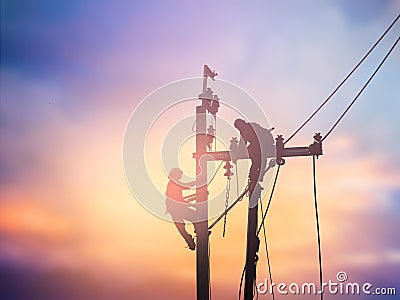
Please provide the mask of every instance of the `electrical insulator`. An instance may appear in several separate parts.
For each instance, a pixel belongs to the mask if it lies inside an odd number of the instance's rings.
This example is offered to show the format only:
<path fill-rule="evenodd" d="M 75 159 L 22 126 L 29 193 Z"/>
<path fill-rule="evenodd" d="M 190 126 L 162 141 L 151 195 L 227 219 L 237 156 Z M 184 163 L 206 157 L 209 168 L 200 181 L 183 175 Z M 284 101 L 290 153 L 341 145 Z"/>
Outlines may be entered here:
<path fill-rule="evenodd" d="M 276 163 L 279 165 L 283 165 L 285 164 L 285 160 L 283 159 L 284 153 L 285 150 L 283 140 L 285 139 L 281 136 L 283 135 L 278 135 L 276 139 Z"/>
<path fill-rule="evenodd" d="M 234 151 L 238 149 L 238 142 L 237 137 L 232 137 L 232 139 L 230 141 L 230 150 Z"/>
<path fill-rule="evenodd" d="M 226 169 L 226 171 L 224 175 L 225 176 L 229 178 L 233 175 L 234 175 L 234 174 L 231 169 L 232 168 L 234 167 L 229 163 L 231 162 L 227 161 L 226 162 L 226 163 L 224 167 L 222 168 Z"/>
<path fill-rule="evenodd" d="M 206 133 L 207 141 L 207 146 L 210 152 L 212 150 L 212 146 L 215 136 L 215 130 L 213 126 L 214 125 L 210 125 L 207 130 L 207 135 Z"/>
<path fill-rule="evenodd" d="M 220 99 L 217 95 L 213 95 L 213 99 L 212 102 L 211 107 L 208 108 L 208 110 L 211 114 L 215 116 L 217 113 L 219 109 L 220 105 L 219 101 Z"/>
<path fill-rule="evenodd" d="M 212 92 L 211 88 L 207 88 L 205 92 L 199 95 L 199 99 L 203 100 L 203 105 L 205 105 L 208 110 L 211 106 L 211 102 L 213 99 L 213 90 Z"/>

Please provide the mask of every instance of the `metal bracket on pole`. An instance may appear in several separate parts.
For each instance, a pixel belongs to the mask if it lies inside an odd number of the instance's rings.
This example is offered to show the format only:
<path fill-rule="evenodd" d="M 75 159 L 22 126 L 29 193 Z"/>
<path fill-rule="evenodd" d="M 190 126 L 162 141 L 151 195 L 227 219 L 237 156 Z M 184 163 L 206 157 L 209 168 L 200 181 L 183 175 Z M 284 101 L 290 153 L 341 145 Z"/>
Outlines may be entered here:
<path fill-rule="evenodd" d="M 276 163 L 279 165 L 285 165 L 285 160 L 283 157 L 309 156 L 319 156 L 323 154 L 322 149 L 322 137 L 320 133 L 316 133 L 314 136 L 314 142 L 307 147 L 292 147 L 286 148 L 283 142 L 284 138 L 279 134 L 276 139 Z"/>

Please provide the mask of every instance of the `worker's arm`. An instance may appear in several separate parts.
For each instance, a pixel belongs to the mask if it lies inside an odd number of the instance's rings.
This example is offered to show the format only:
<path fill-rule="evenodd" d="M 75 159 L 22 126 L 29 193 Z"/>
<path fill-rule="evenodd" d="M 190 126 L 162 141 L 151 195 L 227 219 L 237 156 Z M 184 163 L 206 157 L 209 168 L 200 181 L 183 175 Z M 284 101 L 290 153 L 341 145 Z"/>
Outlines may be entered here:
<path fill-rule="evenodd" d="M 247 146 L 247 142 L 241 137 L 238 145 L 239 147 L 239 149 L 244 148 L 248 147 Z"/>
<path fill-rule="evenodd" d="M 183 189 L 189 189 L 194 186 L 195 186 L 196 182 L 197 181 L 193 181 L 185 183 L 180 181 L 176 183 Z"/>
<path fill-rule="evenodd" d="M 246 131 L 242 130 L 239 130 L 240 138 L 238 146 L 239 146 L 239 149 L 247 148 L 248 144 L 247 135 Z"/>

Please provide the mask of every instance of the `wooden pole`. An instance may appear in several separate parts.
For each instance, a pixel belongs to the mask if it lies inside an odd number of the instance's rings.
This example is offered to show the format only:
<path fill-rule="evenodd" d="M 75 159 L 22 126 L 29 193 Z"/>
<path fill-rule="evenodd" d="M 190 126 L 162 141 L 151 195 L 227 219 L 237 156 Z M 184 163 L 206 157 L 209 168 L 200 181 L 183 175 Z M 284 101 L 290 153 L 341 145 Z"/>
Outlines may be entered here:
<path fill-rule="evenodd" d="M 199 154 L 196 158 L 196 209 L 197 219 L 204 220 L 196 224 L 196 267 L 197 289 L 197 300 L 209 300 L 209 262 L 208 251 L 209 247 L 208 230 L 208 209 L 207 170 L 207 159 L 201 159 L 201 156 L 207 152 L 206 121 L 206 116 L 207 110 L 204 99 L 201 105 L 196 107 L 196 153 Z M 205 94 L 207 87 L 207 73 L 206 66 L 204 66 L 203 79 L 203 94 Z"/>
<path fill-rule="evenodd" d="M 257 236 L 258 218 L 258 204 L 254 205 L 252 198 L 255 187 L 254 183 L 250 182 L 249 193 L 249 201 L 248 218 L 247 237 L 246 258 L 245 275 L 244 298 L 246 300 L 252 300 L 254 296 L 254 283 L 256 275 L 256 262 L 258 258 L 257 254 L 259 247 L 259 240 Z"/>
<path fill-rule="evenodd" d="M 197 282 L 197 300 L 209 300 L 209 272 L 208 243 L 208 206 L 207 202 L 208 198 L 207 187 L 207 160 L 200 157 L 196 158 L 196 212 L 199 219 L 204 220 L 196 224 L 196 250 Z M 206 137 L 205 133 L 206 129 L 206 108 L 202 106 L 196 106 L 196 153 L 205 153 L 207 145 Z"/>

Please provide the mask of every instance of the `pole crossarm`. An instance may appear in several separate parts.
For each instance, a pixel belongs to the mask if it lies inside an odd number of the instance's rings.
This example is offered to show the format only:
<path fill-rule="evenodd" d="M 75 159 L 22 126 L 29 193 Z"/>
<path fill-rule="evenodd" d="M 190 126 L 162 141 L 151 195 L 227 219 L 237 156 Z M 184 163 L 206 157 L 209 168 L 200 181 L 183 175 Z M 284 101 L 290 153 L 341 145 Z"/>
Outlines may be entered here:
<path fill-rule="evenodd" d="M 322 147 L 322 137 L 320 133 L 316 133 L 314 136 L 314 142 L 310 146 L 306 147 L 289 147 L 285 148 L 285 144 L 283 142 L 284 139 L 281 134 L 277 136 L 276 141 L 276 163 L 279 165 L 284 165 L 286 161 L 282 158 L 285 157 L 309 156 L 315 156 L 317 157 L 323 154 Z"/>
<path fill-rule="evenodd" d="M 277 165 L 285 163 L 283 157 L 310 156 L 319 156 L 323 154 L 322 149 L 322 137 L 318 132 L 314 137 L 314 141 L 311 145 L 303 147 L 285 147 L 282 135 L 278 135 L 276 139 L 276 156 L 272 155 L 267 155 L 266 158 L 276 158 Z M 231 161 L 233 156 L 235 157 L 235 160 L 242 159 L 249 159 L 247 153 L 243 152 L 239 154 L 231 151 L 225 151 L 203 152 L 193 153 L 193 158 L 198 159 L 203 158 L 211 161 L 212 160 L 219 161 L 217 160 L 227 161 Z"/>
<path fill-rule="evenodd" d="M 230 151 L 217 151 L 213 152 L 209 152 L 197 153 L 193 153 L 193 158 L 198 159 L 203 156 L 208 157 L 209 157 L 209 160 L 215 160 L 230 161 L 231 159 Z"/>

